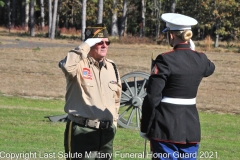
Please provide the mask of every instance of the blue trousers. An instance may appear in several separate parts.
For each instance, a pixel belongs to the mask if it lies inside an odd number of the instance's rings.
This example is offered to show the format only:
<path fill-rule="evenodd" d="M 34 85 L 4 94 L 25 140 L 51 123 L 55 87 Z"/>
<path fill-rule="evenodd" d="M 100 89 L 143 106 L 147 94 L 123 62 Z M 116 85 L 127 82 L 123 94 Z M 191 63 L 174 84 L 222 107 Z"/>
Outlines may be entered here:
<path fill-rule="evenodd" d="M 191 144 L 180 144 L 164 142 L 161 142 L 151 139 L 150 144 L 151 144 L 152 156 L 152 160 L 196 160 L 198 155 L 199 144 L 197 143 Z"/>

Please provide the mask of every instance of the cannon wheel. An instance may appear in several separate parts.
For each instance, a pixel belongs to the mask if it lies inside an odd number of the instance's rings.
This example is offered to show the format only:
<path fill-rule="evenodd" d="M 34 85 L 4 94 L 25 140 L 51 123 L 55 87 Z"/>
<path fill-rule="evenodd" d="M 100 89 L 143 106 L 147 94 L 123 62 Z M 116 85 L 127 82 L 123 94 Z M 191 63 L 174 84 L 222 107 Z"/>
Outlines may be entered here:
<path fill-rule="evenodd" d="M 149 76 L 151 76 L 147 73 L 138 71 L 135 71 L 122 76 L 121 78 L 122 86 L 122 93 L 120 105 L 118 123 L 121 127 L 135 129 L 139 129 L 140 127 L 140 120 L 142 113 L 142 105 L 143 99 L 146 95 L 146 88 Z"/>

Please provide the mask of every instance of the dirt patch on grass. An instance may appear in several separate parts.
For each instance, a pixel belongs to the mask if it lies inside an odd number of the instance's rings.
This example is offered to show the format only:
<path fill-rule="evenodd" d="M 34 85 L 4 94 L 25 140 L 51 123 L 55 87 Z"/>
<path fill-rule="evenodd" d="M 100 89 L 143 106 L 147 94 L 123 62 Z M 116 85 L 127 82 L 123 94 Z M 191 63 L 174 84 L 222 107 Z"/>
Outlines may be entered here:
<path fill-rule="evenodd" d="M 0 37 L 1 44 L 0 57 L 1 62 L 0 67 L 1 72 L 0 77 L 0 92 L 3 94 L 27 96 L 59 98 L 64 98 L 66 85 L 64 75 L 58 67 L 58 62 L 65 57 L 68 51 L 81 43 L 80 41 L 74 41 L 71 43 L 65 40 L 59 40 L 48 42 L 48 39 L 31 38 L 31 41 L 38 41 L 38 47 L 34 46 L 23 47 L 16 45 L 20 40 L 22 45 L 23 44 L 30 41 L 24 38 L 16 41 L 17 37 Z M 211 76 L 207 78 L 204 78 L 199 88 L 197 99 L 197 105 L 200 110 L 212 112 L 240 114 L 240 63 L 240 54 L 236 53 L 210 53 L 206 52 L 207 56 L 215 63 L 216 67 L 215 73 Z M 157 55 L 170 49 L 170 47 L 155 45 L 128 45 L 112 43 L 109 48 L 108 58 L 114 60 L 120 72 L 121 76 L 134 71 L 140 71 L 149 73 L 150 70 L 151 58 L 152 53 L 156 57 Z M 42 42 L 49 44 L 40 46 Z M 12 47 L 3 47 L 7 45 L 12 45 Z M 12 39 L 15 42 L 10 43 Z"/>

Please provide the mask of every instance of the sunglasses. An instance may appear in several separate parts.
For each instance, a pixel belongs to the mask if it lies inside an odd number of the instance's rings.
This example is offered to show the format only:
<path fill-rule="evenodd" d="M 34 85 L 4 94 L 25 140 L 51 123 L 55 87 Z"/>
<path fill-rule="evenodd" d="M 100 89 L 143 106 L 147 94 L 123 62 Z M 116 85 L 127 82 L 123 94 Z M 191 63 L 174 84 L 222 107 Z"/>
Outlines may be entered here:
<path fill-rule="evenodd" d="M 105 43 L 107 46 L 110 45 L 110 41 L 102 41 L 96 44 L 101 45 L 103 45 Z"/>

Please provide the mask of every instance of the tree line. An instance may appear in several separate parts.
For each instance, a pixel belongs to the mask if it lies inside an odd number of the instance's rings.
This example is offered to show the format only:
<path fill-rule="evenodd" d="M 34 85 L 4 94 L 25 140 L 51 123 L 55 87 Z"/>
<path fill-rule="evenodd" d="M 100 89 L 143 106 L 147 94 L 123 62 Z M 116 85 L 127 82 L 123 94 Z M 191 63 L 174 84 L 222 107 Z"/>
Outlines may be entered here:
<path fill-rule="evenodd" d="M 82 31 L 81 33 L 84 33 L 85 28 L 96 23 L 105 23 L 112 36 L 124 36 L 128 34 L 141 37 L 149 37 L 153 39 L 157 39 L 161 35 L 161 31 L 164 27 L 165 23 L 160 18 L 162 13 L 179 13 L 190 16 L 198 20 L 198 24 L 192 28 L 195 36 L 193 39 L 204 39 L 208 34 L 213 38 L 223 37 L 223 38 L 237 39 L 239 37 L 240 15 L 240 9 L 239 0 L 0 0 L 0 25 L 10 28 L 19 27 L 30 31 L 31 36 L 34 36 L 34 29 L 48 26 L 50 38 L 54 38 L 56 31 L 60 28 L 75 28 Z M 84 39 L 84 34 L 81 34 L 82 39 Z"/>

